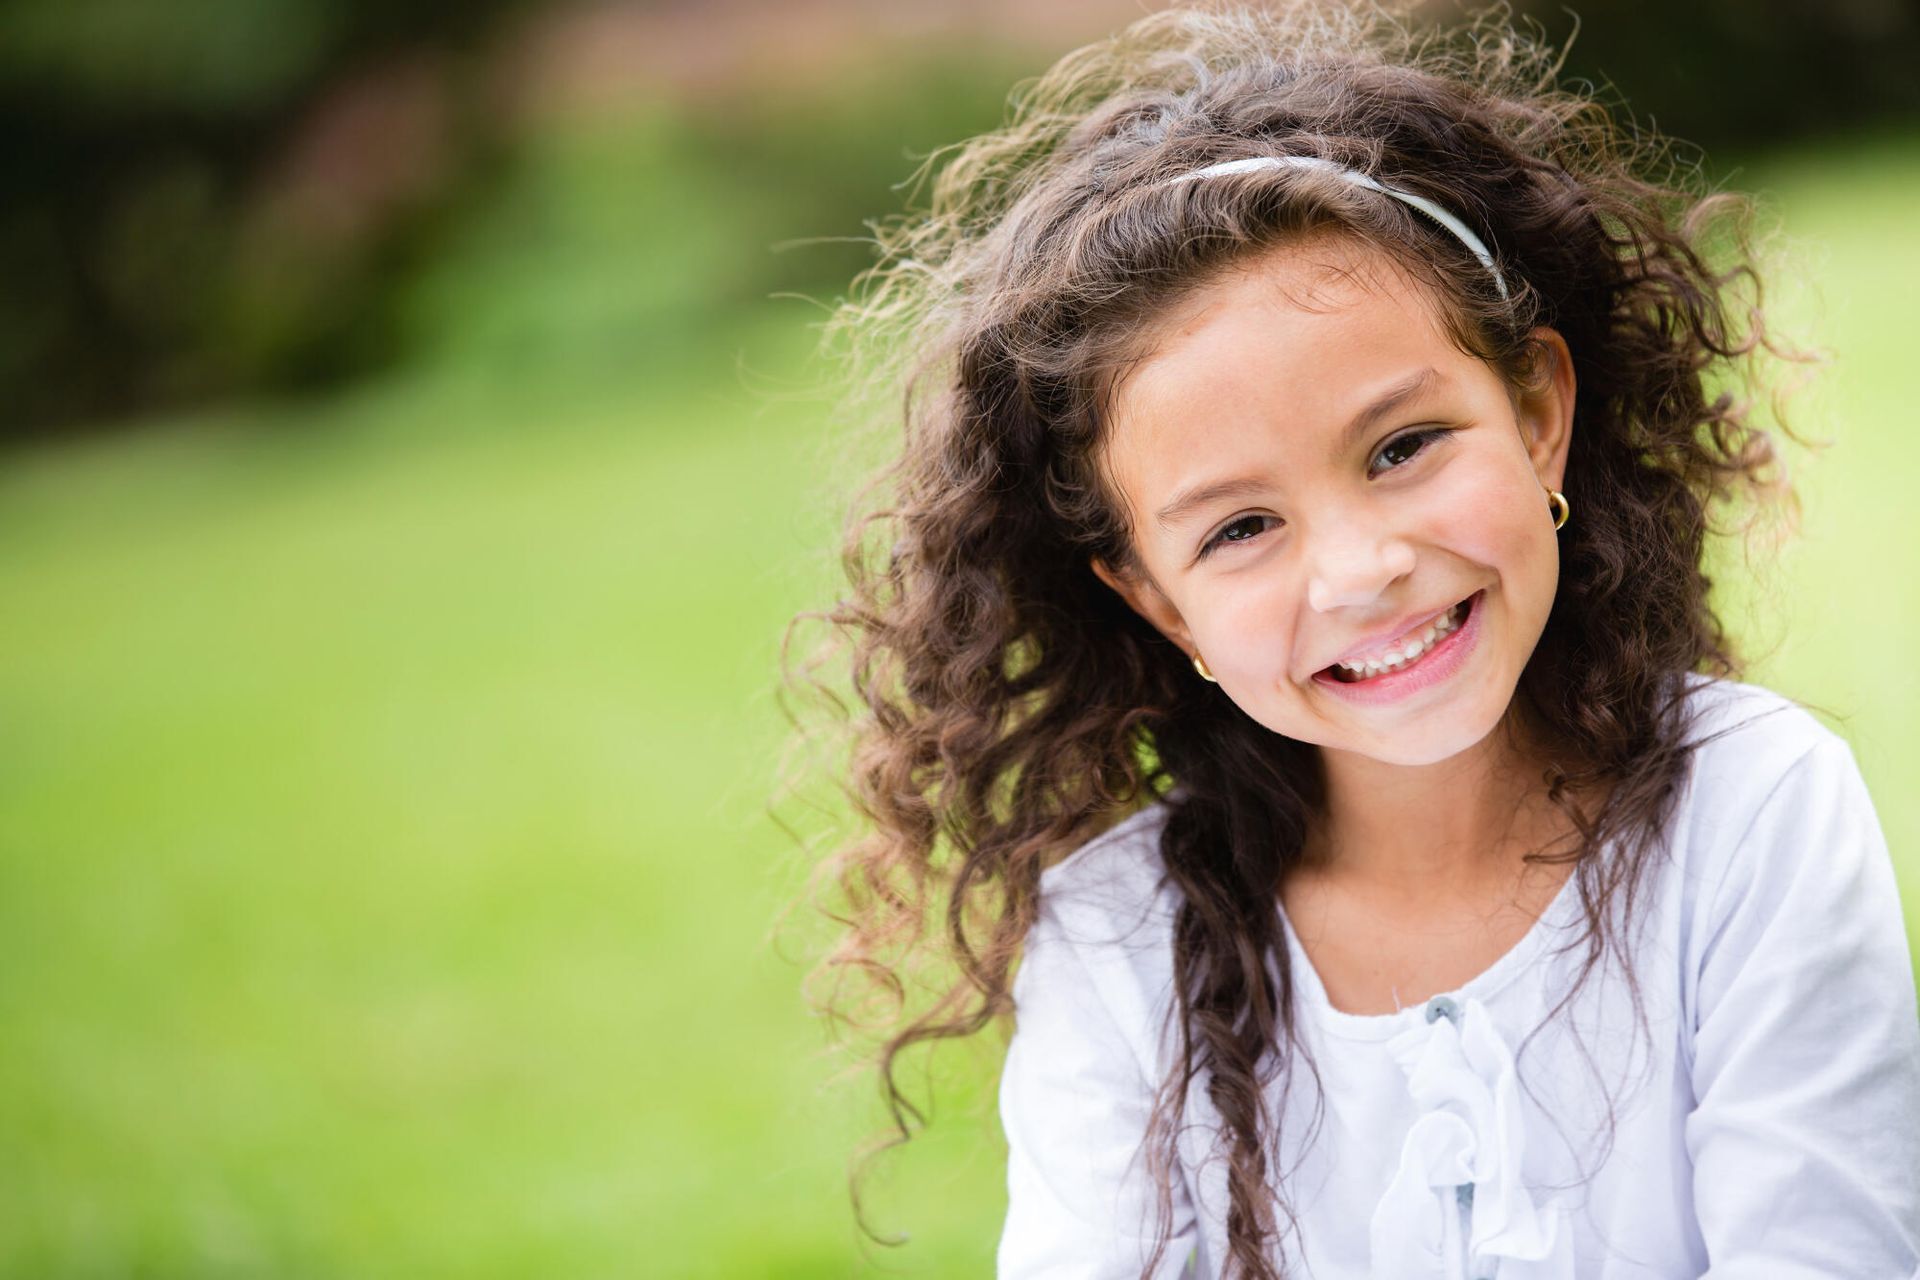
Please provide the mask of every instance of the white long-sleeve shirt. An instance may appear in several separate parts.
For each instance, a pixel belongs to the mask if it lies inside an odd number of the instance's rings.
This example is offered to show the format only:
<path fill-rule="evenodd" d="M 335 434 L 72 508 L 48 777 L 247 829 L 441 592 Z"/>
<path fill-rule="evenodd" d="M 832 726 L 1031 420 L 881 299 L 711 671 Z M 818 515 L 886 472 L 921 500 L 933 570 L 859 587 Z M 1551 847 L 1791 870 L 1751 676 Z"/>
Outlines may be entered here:
<path fill-rule="evenodd" d="M 1630 940 L 1650 1041 L 1616 965 L 1602 963 L 1570 1005 L 1543 1023 L 1581 962 L 1582 911 L 1574 877 L 1518 945 L 1483 973 L 1445 996 L 1384 1016 L 1335 1010 L 1288 924 L 1301 1026 L 1320 1076 L 1268 1094 L 1282 1121 L 1282 1192 L 1299 1224 L 1278 1249 L 1287 1275 L 1326 1280 L 1610 1280 L 1707 1277 L 1718 1280 L 1920 1280 L 1920 1017 L 1894 873 L 1870 800 L 1847 744 L 1787 700 L 1749 685 L 1696 679 L 1696 751 L 1671 823 L 1670 857 L 1652 866 Z M 1042 909 L 1015 977 L 1016 1024 L 999 1091 L 1011 1197 L 998 1255 L 1001 1280 L 1118 1280 L 1140 1276 L 1154 1224 L 1154 1196 L 1140 1148 L 1155 1089 L 1172 1066 L 1170 937 L 1177 892 L 1162 879 L 1158 840 L 1167 809 L 1156 805 L 1082 847 L 1042 877 Z M 1206 1159 L 1219 1122 L 1200 1083 L 1191 1092 L 1173 1193 L 1174 1236 L 1156 1277 L 1220 1275 L 1225 1256 L 1225 1161 Z"/>

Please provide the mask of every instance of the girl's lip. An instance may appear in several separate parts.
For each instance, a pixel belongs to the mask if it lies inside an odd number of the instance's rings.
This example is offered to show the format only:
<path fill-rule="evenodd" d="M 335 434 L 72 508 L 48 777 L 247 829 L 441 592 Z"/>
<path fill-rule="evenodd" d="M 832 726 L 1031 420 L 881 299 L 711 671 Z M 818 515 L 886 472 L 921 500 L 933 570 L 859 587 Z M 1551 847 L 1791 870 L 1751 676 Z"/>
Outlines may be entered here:
<path fill-rule="evenodd" d="M 1460 626 L 1437 643 L 1410 666 L 1355 682 L 1340 681 L 1325 668 L 1311 677 L 1319 687 L 1354 701 L 1372 703 L 1392 701 L 1444 681 L 1458 670 L 1472 650 L 1478 638 L 1484 593 L 1482 588 L 1467 599 L 1467 613 Z"/>

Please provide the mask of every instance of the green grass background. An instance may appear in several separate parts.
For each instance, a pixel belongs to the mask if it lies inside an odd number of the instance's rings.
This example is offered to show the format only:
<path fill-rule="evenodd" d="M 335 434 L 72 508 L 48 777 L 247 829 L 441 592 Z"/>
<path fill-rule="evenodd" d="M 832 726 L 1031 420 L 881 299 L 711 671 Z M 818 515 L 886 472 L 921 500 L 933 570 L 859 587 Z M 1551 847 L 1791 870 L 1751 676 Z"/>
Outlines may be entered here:
<path fill-rule="evenodd" d="M 799 874 L 793 847 L 762 812 L 784 728 L 772 698 L 781 627 L 832 588 L 829 545 L 838 498 L 857 474 L 807 361 L 814 311 L 795 301 L 713 300 L 714 271 L 739 245 L 698 193 L 663 202 L 653 171 L 598 164 L 590 138 L 530 168 L 524 197 L 476 227 L 416 299 L 421 358 L 412 372 L 322 403 L 219 413 L 5 457 L 0 477 L 0 1275 L 28 1277 L 349 1276 L 975 1276 L 988 1273 L 1002 1206 L 990 1045 L 950 1057 L 932 1132 L 891 1165 L 873 1200 L 880 1225 L 912 1233 L 905 1250 L 860 1252 L 844 1195 L 845 1154 L 879 1119 L 867 1092 L 829 1089 L 823 1035 L 798 996 L 802 960 L 767 941 Z M 1802 264 L 1780 282 L 1781 311 L 1836 356 L 1795 419 L 1836 446 L 1803 464 L 1804 530 L 1759 601 L 1760 680 L 1840 713 L 1879 805 L 1914 922 L 1920 909 L 1919 686 L 1903 642 L 1920 632 L 1911 376 L 1920 266 L 1920 141 L 1891 137 L 1769 156 L 1732 179 L 1766 193 Z M 652 272 L 638 302 L 608 283 Z"/>

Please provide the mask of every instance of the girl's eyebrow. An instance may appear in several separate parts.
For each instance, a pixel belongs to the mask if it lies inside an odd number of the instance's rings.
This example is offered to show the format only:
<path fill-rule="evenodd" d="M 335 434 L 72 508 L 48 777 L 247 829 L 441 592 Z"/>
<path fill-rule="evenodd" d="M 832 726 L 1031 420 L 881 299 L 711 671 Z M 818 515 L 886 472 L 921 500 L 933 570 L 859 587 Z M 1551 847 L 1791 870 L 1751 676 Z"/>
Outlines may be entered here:
<path fill-rule="evenodd" d="M 1377 398 L 1359 411 L 1341 432 L 1336 448 L 1337 453 L 1347 452 L 1380 420 L 1426 392 L 1445 379 L 1434 367 L 1427 367 L 1417 371 L 1388 388 Z"/>
<path fill-rule="evenodd" d="M 1156 514 L 1157 521 L 1163 528 L 1172 528 L 1192 514 L 1196 510 L 1218 500 L 1256 495 L 1267 488 L 1265 481 L 1253 476 L 1242 476 L 1204 484 L 1181 492 Z"/>
<path fill-rule="evenodd" d="M 1395 383 L 1358 412 L 1342 430 L 1336 448 L 1336 453 L 1345 453 L 1383 418 L 1428 391 L 1445 379 L 1435 368 L 1425 367 Z M 1173 528 L 1197 509 L 1219 500 L 1252 496 L 1264 490 L 1266 484 L 1256 476 L 1242 476 L 1203 484 L 1180 492 L 1156 513 L 1156 520 L 1164 528 Z"/>

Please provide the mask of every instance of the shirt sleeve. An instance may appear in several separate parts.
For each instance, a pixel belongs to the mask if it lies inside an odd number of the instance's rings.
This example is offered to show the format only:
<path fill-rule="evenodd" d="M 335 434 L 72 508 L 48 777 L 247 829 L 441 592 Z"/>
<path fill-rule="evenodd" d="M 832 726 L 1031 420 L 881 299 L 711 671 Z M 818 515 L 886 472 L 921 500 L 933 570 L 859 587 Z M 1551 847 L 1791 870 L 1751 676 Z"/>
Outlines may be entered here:
<path fill-rule="evenodd" d="M 1024 958 L 1014 978 L 1015 1030 L 1007 1052 L 999 1092 L 1000 1111 L 1008 1148 L 1008 1209 L 998 1250 L 999 1280 L 1141 1280 L 1154 1238 L 1157 1193 L 1148 1176 L 1142 1146 L 1155 1089 L 1074 945 L 1052 912 L 1044 908 L 1026 940 Z M 1183 1276 L 1198 1236 L 1181 1172 L 1173 1171 L 1171 1233 L 1153 1280 Z"/>
<path fill-rule="evenodd" d="M 1698 1219 L 1709 1262 L 1708 1280 L 1920 1280 L 1920 1029 L 1911 959 L 1889 853 L 1863 781 L 1846 742 L 1830 735 L 1799 758 L 1759 807 L 1711 895 L 1698 975 L 1692 1081 L 1697 1104 L 1684 1125 Z"/>

